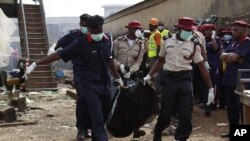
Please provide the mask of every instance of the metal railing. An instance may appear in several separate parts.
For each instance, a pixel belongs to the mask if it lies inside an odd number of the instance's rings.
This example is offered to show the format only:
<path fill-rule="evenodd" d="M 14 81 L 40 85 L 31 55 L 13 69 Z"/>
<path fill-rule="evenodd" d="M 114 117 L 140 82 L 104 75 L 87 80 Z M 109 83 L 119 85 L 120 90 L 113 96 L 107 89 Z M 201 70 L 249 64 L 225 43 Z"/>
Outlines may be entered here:
<path fill-rule="evenodd" d="M 244 87 L 243 83 L 249 83 L 250 82 L 250 78 L 242 78 L 242 73 L 250 73 L 250 69 L 239 69 L 238 72 L 237 83 L 236 90 L 240 92 L 243 92 L 245 88 Z"/>
<path fill-rule="evenodd" d="M 24 8 L 22 0 L 19 0 L 20 5 L 21 9 L 21 13 L 23 25 L 23 29 L 24 39 L 24 44 L 26 51 L 26 57 L 29 58 L 30 58 L 29 45 L 28 41 L 27 28 L 26 22 L 25 18 L 26 20 Z"/>

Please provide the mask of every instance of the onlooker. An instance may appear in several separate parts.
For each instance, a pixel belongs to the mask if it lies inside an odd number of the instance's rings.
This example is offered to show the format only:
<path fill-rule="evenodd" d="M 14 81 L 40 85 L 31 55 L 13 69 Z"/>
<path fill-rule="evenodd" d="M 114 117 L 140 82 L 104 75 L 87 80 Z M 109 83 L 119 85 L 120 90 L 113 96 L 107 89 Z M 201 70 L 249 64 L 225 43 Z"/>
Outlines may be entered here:
<path fill-rule="evenodd" d="M 242 104 L 240 103 L 239 96 L 233 92 L 236 88 L 237 83 L 238 69 L 250 69 L 250 40 L 248 36 L 247 37 L 248 29 L 248 25 L 249 24 L 244 21 L 234 21 L 232 26 L 232 30 L 233 42 L 220 56 L 221 60 L 226 62 L 226 68 L 222 81 L 222 83 L 225 87 L 226 102 L 227 110 L 227 114 L 230 125 L 238 125 L 240 120 L 240 118 L 242 115 Z M 242 77 L 249 78 L 250 76 L 248 73 L 243 73 Z M 222 134 L 221 137 L 229 137 L 229 133 L 225 133 L 227 134 Z M 245 88 L 248 89 L 250 88 L 249 85 L 245 84 Z"/>

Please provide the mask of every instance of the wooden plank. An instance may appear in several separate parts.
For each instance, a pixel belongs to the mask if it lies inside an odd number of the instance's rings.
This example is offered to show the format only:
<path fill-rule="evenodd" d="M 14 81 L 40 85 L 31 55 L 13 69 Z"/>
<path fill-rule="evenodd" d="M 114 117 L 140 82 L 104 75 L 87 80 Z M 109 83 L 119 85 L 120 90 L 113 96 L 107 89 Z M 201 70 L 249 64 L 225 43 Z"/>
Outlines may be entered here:
<path fill-rule="evenodd" d="M 246 105 L 244 105 L 244 124 L 246 125 L 250 125 L 250 107 Z"/>
<path fill-rule="evenodd" d="M 77 96 L 76 91 L 72 90 L 67 90 L 66 93 L 67 95 L 76 100 L 77 100 Z"/>
<path fill-rule="evenodd" d="M 0 127 L 7 127 L 14 126 L 27 125 L 33 125 L 37 124 L 37 121 L 21 121 L 23 122 L 18 122 L 6 123 L 2 123 L 1 122 Z"/>

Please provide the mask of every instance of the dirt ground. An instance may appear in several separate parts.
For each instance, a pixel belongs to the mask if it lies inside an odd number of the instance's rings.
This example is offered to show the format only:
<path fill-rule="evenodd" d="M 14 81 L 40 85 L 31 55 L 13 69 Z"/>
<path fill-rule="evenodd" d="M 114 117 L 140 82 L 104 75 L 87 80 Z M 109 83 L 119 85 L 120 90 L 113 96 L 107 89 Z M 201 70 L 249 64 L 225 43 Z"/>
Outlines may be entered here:
<path fill-rule="evenodd" d="M 75 100 L 66 95 L 65 87 L 61 87 L 64 89 L 60 89 L 56 92 L 40 92 L 32 94 L 27 95 L 27 98 L 31 101 L 28 101 L 28 105 L 29 109 L 24 113 L 18 113 L 18 121 L 33 121 L 37 123 L 33 125 L 12 126 L 6 127 L 0 127 L 0 141 L 75 141 L 77 130 L 75 127 Z M 226 132 L 228 129 L 228 125 L 223 125 L 218 126 L 218 122 L 220 124 L 227 123 L 226 112 L 225 110 L 217 109 L 216 111 L 212 111 L 212 117 L 204 117 L 204 110 L 199 109 L 197 106 L 194 106 L 193 119 L 193 124 L 194 128 L 191 136 L 188 141 L 227 141 L 227 139 L 220 138 L 220 134 Z M 152 127 L 142 128 L 142 129 L 146 130 L 147 134 L 139 139 L 139 141 L 152 141 L 153 136 L 152 132 L 154 127 L 155 119 Z M 132 136 L 124 138 L 115 138 L 109 135 L 109 141 L 132 141 Z M 172 141 L 174 140 L 173 136 L 163 136 L 163 141 Z M 89 138 L 87 141 L 91 141 Z M 0 125 L 3 124 L 5 123 L 0 123 Z"/>

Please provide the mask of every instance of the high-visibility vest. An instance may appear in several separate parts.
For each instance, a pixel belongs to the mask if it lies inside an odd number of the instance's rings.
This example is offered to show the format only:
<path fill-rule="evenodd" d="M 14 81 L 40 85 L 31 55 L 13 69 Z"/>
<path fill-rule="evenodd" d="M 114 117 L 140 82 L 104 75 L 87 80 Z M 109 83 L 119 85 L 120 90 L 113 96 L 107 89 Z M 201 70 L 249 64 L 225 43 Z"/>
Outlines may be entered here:
<path fill-rule="evenodd" d="M 151 58 L 157 56 L 157 47 L 156 43 L 154 39 L 154 35 L 160 31 L 156 32 L 155 32 L 151 34 L 149 38 L 148 53 L 148 57 Z"/>
<path fill-rule="evenodd" d="M 161 38 L 164 39 L 162 38 L 166 36 L 169 37 L 169 30 L 164 29 L 161 33 Z"/>

